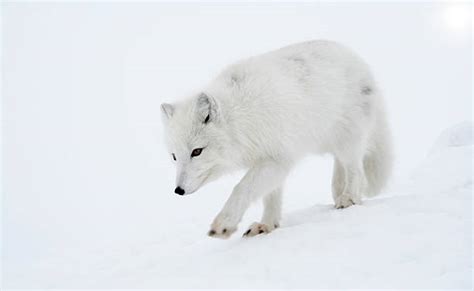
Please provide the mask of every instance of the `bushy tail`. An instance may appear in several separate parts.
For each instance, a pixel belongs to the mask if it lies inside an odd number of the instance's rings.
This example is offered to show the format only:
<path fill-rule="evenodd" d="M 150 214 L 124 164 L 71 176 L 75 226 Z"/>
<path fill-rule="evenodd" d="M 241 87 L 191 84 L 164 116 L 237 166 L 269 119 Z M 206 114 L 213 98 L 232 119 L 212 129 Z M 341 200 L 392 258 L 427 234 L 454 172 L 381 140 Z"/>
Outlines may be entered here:
<path fill-rule="evenodd" d="M 365 194 L 370 197 L 379 194 L 382 189 L 386 184 L 390 176 L 392 169 L 393 161 L 392 144 L 390 131 L 385 120 L 385 116 L 382 116 L 381 120 L 378 121 L 372 133 L 369 148 L 365 156 L 363 162 L 365 175 L 367 180 L 367 186 Z"/>

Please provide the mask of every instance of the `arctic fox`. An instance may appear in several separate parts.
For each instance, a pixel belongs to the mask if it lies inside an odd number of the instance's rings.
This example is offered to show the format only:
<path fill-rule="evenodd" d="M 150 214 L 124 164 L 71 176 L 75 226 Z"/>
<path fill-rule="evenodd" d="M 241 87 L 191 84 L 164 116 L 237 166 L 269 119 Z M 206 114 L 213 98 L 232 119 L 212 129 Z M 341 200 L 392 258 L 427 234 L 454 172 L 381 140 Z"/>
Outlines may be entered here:
<path fill-rule="evenodd" d="M 282 187 L 286 177 L 297 161 L 306 155 L 328 153 L 334 156 L 332 192 L 336 208 L 342 208 L 361 203 L 362 195 L 376 195 L 389 178 L 392 163 L 391 142 L 381 93 L 366 63 L 350 50 L 335 42 L 319 40 L 291 45 L 265 54 L 248 58 L 227 67 L 212 81 L 194 95 L 182 102 L 161 105 L 168 149 L 177 169 L 175 194 L 184 195 L 193 193 L 203 185 L 233 170 L 246 169 L 246 174 L 234 188 L 223 208 L 211 225 L 209 236 L 227 238 L 235 232 L 242 217 L 252 201 L 263 197 L 264 209 L 261 221 L 251 225 L 243 236 L 250 236 L 270 232 L 279 226 L 281 215 Z"/>

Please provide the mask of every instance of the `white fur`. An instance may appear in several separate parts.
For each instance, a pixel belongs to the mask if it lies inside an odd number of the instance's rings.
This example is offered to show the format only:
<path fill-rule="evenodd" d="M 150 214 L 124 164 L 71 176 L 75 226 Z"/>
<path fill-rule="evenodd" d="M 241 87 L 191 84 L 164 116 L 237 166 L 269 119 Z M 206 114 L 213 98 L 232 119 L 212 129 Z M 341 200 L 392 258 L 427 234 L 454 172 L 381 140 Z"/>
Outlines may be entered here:
<path fill-rule="evenodd" d="M 235 231 L 244 213 L 252 201 L 264 197 L 264 213 L 261 223 L 266 226 L 264 233 L 278 227 L 281 214 L 281 188 L 288 173 L 295 163 L 306 155 L 328 153 L 334 155 L 333 196 L 337 209 L 360 203 L 363 194 L 372 195 L 379 193 L 388 178 L 392 162 L 390 135 L 386 120 L 381 93 L 364 61 L 344 46 L 330 41 L 311 41 L 290 46 L 258 56 L 248 58 L 228 67 L 196 95 L 180 103 L 162 105 L 163 116 L 169 150 L 176 155 L 177 176 L 176 183 L 189 194 L 195 191 L 204 184 L 217 178 L 227 172 L 243 168 L 249 171 L 235 187 L 227 202 L 212 224 L 210 235 L 217 237 L 228 237 Z M 196 148 L 204 148 L 200 156 L 191 158 L 191 151 Z M 249 234 L 255 233 L 255 229 L 251 228 Z"/>

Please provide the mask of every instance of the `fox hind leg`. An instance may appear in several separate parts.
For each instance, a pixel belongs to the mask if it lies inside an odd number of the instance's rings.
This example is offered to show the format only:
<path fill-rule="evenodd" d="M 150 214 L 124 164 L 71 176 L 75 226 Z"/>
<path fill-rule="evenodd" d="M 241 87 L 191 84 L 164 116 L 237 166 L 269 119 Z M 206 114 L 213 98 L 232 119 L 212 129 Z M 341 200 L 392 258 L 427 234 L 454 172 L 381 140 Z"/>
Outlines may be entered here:
<path fill-rule="evenodd" d="M 340 161 L 336 158 L 334 160 L 333 172 L 332 183 L 332 195 L 335 202 L 336 202 L 339 196 L 343 193 L 345 186 L 345 176 L 344 169 Z"/>
<path fill-rule="evenodd" d="M 361 204 L 363 192 L 366 186 L 366 180 L 363 165 L 363 151 L 353 151 L 348 154 L 337 156 L 334 165 L 334 172 L 332 184 L 333 196 L 336 208 L 345 208 L 355 204 Z"/>

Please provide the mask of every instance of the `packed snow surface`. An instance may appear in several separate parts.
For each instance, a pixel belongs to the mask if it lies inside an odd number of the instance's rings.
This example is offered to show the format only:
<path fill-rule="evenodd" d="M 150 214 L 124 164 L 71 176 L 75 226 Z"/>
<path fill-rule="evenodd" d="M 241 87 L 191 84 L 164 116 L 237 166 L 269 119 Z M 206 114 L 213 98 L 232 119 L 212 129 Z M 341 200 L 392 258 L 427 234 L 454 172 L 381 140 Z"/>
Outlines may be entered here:
<path fill-rule="evenodd" d="M 228 240 L 209 239 L 205 234 L 210 221 L 224 200 L 216 201 L 215 196 L 206 194 L 175 198 L 169 205 L 161 205 L 158 209 L 169 208 L 169 212 L 157 214 L 157 218 L 148 222 L 151 237 L 147 240 L 126 242 L 117 241 L 89 250 L 85 248 L 62 250 L 34 264 L 6 270 L 6 287 L 41 288 L 55 287 L 74 288 L 254 288 L 470 288 L 472 284 L 472 167 L 472 125 L 468 123 L 456 126 L 445 131 L 425 160 L 408 180 L 395 184 L 389 191 L 360 205 L 337 211 L 332 204 L 314 204 L 307 200 L 307 208 L 285 212 L 281 227 L 272 233 L 251 238 L 242 238 L 238 233 Z M 239 232 L 243 233 L 259 212 L 253 207 L 240 226 Z M 300 198 L 289 186 L 286 190 L 286 201 Z"/>

